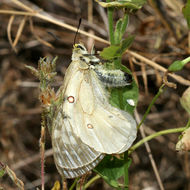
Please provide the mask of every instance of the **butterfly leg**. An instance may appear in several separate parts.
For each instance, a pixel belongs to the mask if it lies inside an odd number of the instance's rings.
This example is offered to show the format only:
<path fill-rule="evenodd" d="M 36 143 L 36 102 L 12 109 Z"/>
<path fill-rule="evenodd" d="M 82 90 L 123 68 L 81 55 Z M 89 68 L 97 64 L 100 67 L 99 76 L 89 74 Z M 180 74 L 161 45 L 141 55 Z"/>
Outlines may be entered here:
<path fill-rule="evenodd" d="M 83 175 L 78 182 L 80 186 L 80 190 L 82 190 L 82 188 L 85 182 L 86 176 L 87 178 L 88 173 L 87 173 Z"/>

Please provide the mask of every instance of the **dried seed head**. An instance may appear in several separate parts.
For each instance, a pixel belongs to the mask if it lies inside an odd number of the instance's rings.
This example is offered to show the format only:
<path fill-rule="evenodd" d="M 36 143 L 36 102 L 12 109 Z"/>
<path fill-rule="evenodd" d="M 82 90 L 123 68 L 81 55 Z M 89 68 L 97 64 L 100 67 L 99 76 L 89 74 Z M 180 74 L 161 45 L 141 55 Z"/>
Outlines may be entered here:
<path fill-rule="evenodd" d="M 178 142 L 176 145 L 176 150 L 181 151 L 189 151 L 190 149 L 190 128 L 187 129 L 183 132 L 182 137 Z"/>

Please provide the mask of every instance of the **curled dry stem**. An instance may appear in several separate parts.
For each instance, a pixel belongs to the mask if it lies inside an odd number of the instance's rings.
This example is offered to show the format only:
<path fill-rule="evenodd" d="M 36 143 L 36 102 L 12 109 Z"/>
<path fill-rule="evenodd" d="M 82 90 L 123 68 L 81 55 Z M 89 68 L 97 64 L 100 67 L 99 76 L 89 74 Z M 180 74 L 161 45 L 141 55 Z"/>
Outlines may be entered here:
<path fill-rule="evenodd" d="M 19 179 L 17 177 L 14 171 L 12 170 L 6 165 L 1 162 L 0 163 L 0 168 L 4 173 L 5 175 L 5 173 L 8 174 L 8 175 L 16 186 L 21 190 L 24 190 L 24 183 Z"/>

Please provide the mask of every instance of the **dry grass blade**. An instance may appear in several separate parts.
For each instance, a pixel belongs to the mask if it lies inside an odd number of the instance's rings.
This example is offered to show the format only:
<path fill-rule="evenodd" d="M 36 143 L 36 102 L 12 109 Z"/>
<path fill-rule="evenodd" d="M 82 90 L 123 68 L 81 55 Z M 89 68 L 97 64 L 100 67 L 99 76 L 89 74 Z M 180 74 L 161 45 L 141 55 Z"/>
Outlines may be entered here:
<path fill-rule="evenodd" d="M 93 4 L 92 0 L 88 0 L 88 19 L 89 23 L 93 23 Z M 87 45 L 87 49 L 91 49 L 94 43 L 94 39 L 92 38 L 88 38 Z M 94 31 L 93 30 L 89 30 L 89 34 L 90 33 L 94 35 Z"/>
<path fill-rule="evenodd" d="M 152 67 L 160 71 L 165 72 L 168 70 L 155 62 L 150 60 L 149 59 L 144 57 L 139 54 L 129 50 L 127 52 L 132 56 L 136 58 L 137 59 L 141 60 L 143 63 L 147 64 Z M 182 77 L 173 73 L 169 73 L 168 75 L 172 77 L 174 79 L 180 83 L 184 85 L 190 86 L 190 81 L 186 79 L 185 79 Z"/>
<path fill-rule="evenodd" d="M 34 36 L 38 41 L 46 46 L 51 47 L 49 48 L 54 48 L 53 45 L 39 37 L 35 32 L 35 31 L 34 27 L 33 22 L 31 17 L 29 20 L 31 32 L 32 32 Z"/>
<path fill-rule="evenodd" d="M 13 43 L 13 44 L 14 49 L 17 44 L 21 35 L 25 24 L 27 19 L 27 16 L 24 16 L 21 22 L 17 31 L 17 33 L 15 39 Z"/>
<path fill-rule="evenodd" d="M 162 82 L 162 78 L 160 73 L 156 68 L 155 70 L 156 80 L 156 84 L 157 86 L 161 86 Z"/>
<path fill-rule="evenodd" d="M 34 12 L 35 11 L 28 6 L 21 2 L 17 0 L 12 0 L 13 4 L 14 3 L 19 7 L 25 10 L 30 12 Z"/>
<path fill-rule="evenodd" d="M 6 171 L 9 176 L 15 184 L 16 185 L 18 186 L 20 190 L 24 190 L 24 184 L 21 180 L 17 178 L 16 174 L 7 166 L 6 167 Z"/>
<path fill-rule="evenodd" d="M 10 167 L 14 170 L 17 170 L 22 168 L 25 167 L 25 166 L 37 161 L 40 160 L 40 156 L 38 153 L 32 156 L 30 156 L 22 160 L 17 162 Z M 53 150 L 51 149 L 47 150 L 45 152 L 45 158 L 46 158 L 53 155 Z"/>
<path fill-rule="evenodd" d="M 159 16 L 161 21 L 165 27 L 169 32 L 176 40 L 177 42 L 177 39 L 178 41 L 177 36 L 174 29 L 173 28 L 173 27 L 170 21 L 167 16 L 168 15 L 164 13 L 166 12 L 160 11 L 163 9 L 158 9 L 158 5 L 159 3 L 161 7 L 162 6 L 162 2 L 160 0 L 160 2 L 152 0 L 148 0 L 150 5 L 155 9 L 155 11 L 158 15 Z"/>
<path fill-rule="evenodd" d="M 133 74 L 134 79 L 136 82 L 139 87 L 138 82 L 137 75 L 136 74 L 133 62 L 131 57 L 129 57 L 129 60 L 130 68 Z"/>
<path fill-rule="evenodd" d="M 16 173 L 15 175 L 14 171 L 11 170 L 8 166 L 3 164 L 3 163 L 0 162 L 0 166 L 1 168 L 0 169 L 4 170 L 4 172 L 8 174 L 8 175 L 12 180 L 15 185 L 21 190 L 24 190 L 24 184 L 21 180 L 17 178 Z"/>
<path fill-rule="evenodd" d="M 148 83 L 146 71 L 146 67 L 145 64 L 142 64 L 141 67 L 142 75 L 145 88 L 145 94 L 148 95 Z"/>
<path fill-rule="evenodd" d="M 156 163 L 151 152 L 151 150 L 148 142 L 143 143 L 145 144 L 146 150 L 148 154 L 148 156 L 151 162 L 152 167 L 154 171 L 158 184 L 161 190 L 164 190 L 164 187 L 162 182 L 157 168 Z M 142 124 L 141 128 L 140 126 L 140 131 L 142 138 L 145 138 L 146 136 L 144 130 L 144 125 Z M 135 111 L 135 116 L 137 123 L 140 123 L 140 117 L 137 111 Z"/>
<path fill-rule="evenodd" d="M 34 13 L 21 11 L 7 10 L 0 10 L 0 14 L 9 14 L 14 15 L 27 16 L 34 16 Z"/>
<path fill-rule="evenodd" d="M 7 28 L 7 34 L 9 42 L 11 45 L 14 51 L 16 52 L 16 49 L 13 45 L 13 41 L 11 35 L 11 30 L 12 24 L 14 20 L 15 16 L 13 15 L 12 15 L 9 20 Z"/>

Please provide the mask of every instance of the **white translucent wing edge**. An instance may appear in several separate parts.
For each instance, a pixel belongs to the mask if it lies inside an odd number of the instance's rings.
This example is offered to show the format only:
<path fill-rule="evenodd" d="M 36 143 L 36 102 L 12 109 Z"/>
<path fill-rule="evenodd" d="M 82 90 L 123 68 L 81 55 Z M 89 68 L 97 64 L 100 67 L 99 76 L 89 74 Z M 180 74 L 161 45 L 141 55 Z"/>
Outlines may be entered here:
<path fill-rule="evenodd" d="M 78 113 L 78 117 L 75 117 L 73 122 L 83 124 L 76 126 L 77 130 L 77 134 L 85 144 L 95 149 L 96 151 L 109 154 L 121 153 L 127 150 L 131 145 L 135 139 L 137 131 L 136 127 L 136 123 L 132 116 L 125 112 L 110 105 L 106 91 L 99 80 L 98 80 L 94 71 L 89 72 L 89 77 L 91 80 L 91 85 L 89 85 L 89 91 L 93 91 L 93 96 L 85 98 L 93 99 L 95 103 L 94 102 L 95 107 L 92 114 L 85 113 L 82 117 L 80 114 L 81 112 Z M 86 126 L 90 123 L 94 128 L 90 129 Z M 76 104 L 78 110 L 82 109 L 79 104 Z M 81 94 L 85 89 L 80 89 Z M 81 101 L 80 104 L 84 104 Z M 77 114 L 76 112 L 72 114 Z"/>
<path fill-rule="evenodd" d="M 62 168 L 57 165 L 56 164 L 57 169 L 61 175 L 65 177 L 66 178 L 74 178 L 79 177 L 89 172 L 97 166 L 100 161 L 104 158 L 104 156 L 102 153 L 96 160 L 91 163 L 80 168 L 73 169 L 67 168 Z"/>
<path fill-rule="evenodd" d="M 76 65 L 74 61 L 72 62 L 71 63 L 67 69 L 65 73 L 65 75 L 62 86 L 60 87 L 56 94 L 57 94 L 57 97 L 61 96 L 60 95 L 61 92 L 63 95 L 68 84 L 70 79 L 71 79 L 72 75 L 76 74 L 73 72 L 77 72 L 78 67 L 77 64 Z"/>
<path fill-rule="evenodd" d="M 93 169 L 99 162 L 104 157 L 101 153 L 96 151 L 92 148 L 83 143 L 79 137 L 75 136 L 74 132 L 73 132 L 69 122 L 68 118 L 63 119 L 63 117 L 61 113 L 61 110 L 59 110 L 56 118 L 53 123 L 52 138 L 52 144 L 56 166 L 61 175 L 62 175 L 66 178 L 74 178 L 82 175 Z"/>
<path fill-rule="evenodd" d="M 68 102 L 66 101 L 61 105 L 53 122 L 52 139 L 52 144 L 56 166 L 61 175 L 62 175 L 66 178 L 74 178 L 82 175 L 93 169 L 99 162 L 99 161 L 103 159 L 104 155 L 96 151 L 92 148 L 83 143 L 79 137 L 77 137 L 73 131 L 73 127 L 71 127 L 70 121 L 72 121 L 72 116 L 68 109 L 64 109 L 64 104 Z M 80 72 L 78 72 L 77 68 L 71 63 L 69 68 L 65 77 L 65 82 L 62 89 L 61 93 L 67 93 L 67 87 L 69 82 L 75 86 L 80 85 L 80 80 L 77 80 L 82 77 Z M 74 93 L 73 90 L 70 95 L 77 98 L 77 89 Z M 72 109 L 76 107 L 71 106 Z M 75 81 L 70 81 L 73 79 Z"/>

